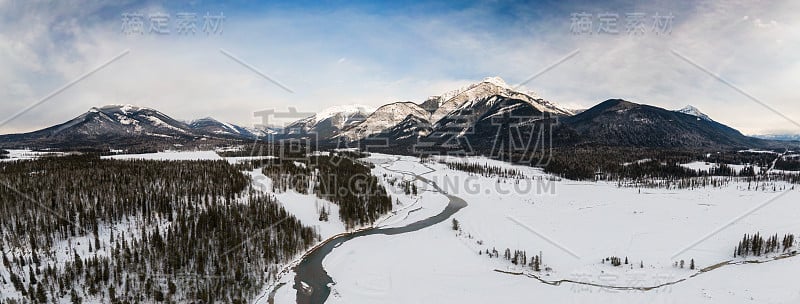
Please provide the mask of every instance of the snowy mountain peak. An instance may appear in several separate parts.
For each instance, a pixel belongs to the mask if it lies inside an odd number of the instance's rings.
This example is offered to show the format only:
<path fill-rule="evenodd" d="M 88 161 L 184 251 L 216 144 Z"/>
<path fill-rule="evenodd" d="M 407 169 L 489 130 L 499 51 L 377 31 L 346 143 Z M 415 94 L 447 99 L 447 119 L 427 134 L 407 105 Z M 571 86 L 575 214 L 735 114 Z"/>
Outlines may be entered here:
<path fill-rule="evenodd" d="M 311 116 L 291 123 L 285 128 L 289 134 L 300 134 L 315 133 L 321 137 L 331 137 L 339 133 L 343 130 L 364 121 L 374 110 L 371 106 L 361 105 L 344 105 L 331 107 L 323 110 Z"/>
<path fill-rule="evenodd" d="M 188 125 L 189 124 L 193 124 L 206 121 L 211 122 L 219 122 L 219 121 L 210 116 L 208 117 L 207 117 L 196 119 L 190 121 L 186 121 Z"/>
<path fill-rule="evenodd" d="M 426 122 L 430 113 L 418 105 L 411 102 L 397 102 L 380 107 L 371 114 L 363 121 L 342 133 L 338 136 L 352 140 L 356 140 L 378 133 L 395 126 L 405 120 L 408 116 L 412 116 Z"/>
<path fill-rule="evenodd" d="M 691 105 L 687 105 L 687 106 L 681 109 L 675 111 L 677 112 L 686 114 L 698 117 L 700 119 L 706 120 L 709 121 L 713 121 L 709 116 L 703 113 L 697 108 Z"/>
<path fill-rule="evenodd" d="M 497 76 L 492 76 L 494 77 L 488 77 L 484 78 L 482 82 L 487 83 L 489 83 L 502 88 L 512 90 L 514 89 L 504 81 L 501 77 Z"/>
<path fill-rule="evenodd" d="M 463 106 L 468 106 L 473 102 L 491 97 L 497 95 L 510 98 L 523 100 L 529 103 L 542 112 L 548 112 L 560 115 L 574 115 L 571 111 L 560 107 L 552 102 L 543 99 L 533 92 L 526 92 L 520 91 L 506 83 L 501 77 L 486 77 L 482 82 L 472 84 L 459 90 L 452 91 L 444 94 L 437 100 L 439 105 L 432 114 L 430 120 L 433 124 L 448 114 Z M 425 103 L 428 109 L 431 103 L 430 100 Z"/>
<path fill-rule="evenodd" d="M 528 90 L 524 91 L 519 88 L 510 85 L 505 82 L 501 77 L 497 76 L 489 77 L 484 78 L 483 83 L 489 83 L 503 89 L 520 93 L 527 95 L 535 99 L 542 99 L 538 94 L 533 91 Z"/>
<path fill-rule="evenodd" d="M 131 112 L 135 112 L 141 110 L 150 110 L 152 109 L 137 106 L 129 104 L 112 104 L 99 107 L 93 107 L 90 111 L 113 112 L 121 112 L 127 114 Z"/>
<path fill-rule="evenodd" d="M 368 115 L 375 111 L 375 108 L 370 106 L 357 104 L 350 105 L 343 105 L 333 106 L 325 109 L 317 113 L 315 116 L 316 121 L 321 121 L 339 114 L 347 116 L 358 114 Z"/>

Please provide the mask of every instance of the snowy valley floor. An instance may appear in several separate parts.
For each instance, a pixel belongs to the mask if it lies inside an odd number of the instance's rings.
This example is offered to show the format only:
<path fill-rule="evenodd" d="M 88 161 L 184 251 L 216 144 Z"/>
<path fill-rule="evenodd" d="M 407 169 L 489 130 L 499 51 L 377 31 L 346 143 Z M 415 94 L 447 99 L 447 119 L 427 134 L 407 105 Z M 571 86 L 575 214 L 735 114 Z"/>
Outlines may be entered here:
<path fill-rule="evenodd" d="M 745 182 L 695 189 L 660 189 L 620 187 L 615 183 L 560 180 L 535 169 L 481 158 L 443 158 L 450 162 L 482 163 L 519 170 L 525 175 L 525 179 L 486 177 L 453 170 L 435 161 L 422 163 L 415 157 L 373 154 L 365 160 L 375 164 L 373 174 L 381 179 L 396 202 L 393 212 L 382 217 L 374 227 L 401 227 L 439 214 L 448 203 L 447 197 L 421 181 L 416 181 L 417 194 L 406 194 L 400 184 L 418 175 L 434 182 L 445 192 L 464 199 L 469 205 L 452 216 L 459 221 L 460 231 L 453 231 L 451 219 L 417 231 L 395 235 L 372 235 L 355 238 L 334 249 L 323 261 L 323 266 L 334 281 L 327 303 L 521 303 L 537 301 L 563 303 L 800 303 L 800 291 L 794 279 L 800 268 L 800 256 L 774 260 L 775 254 L 750 260 L 770 261 L 763 263 L 741 263 L 745 259 L 732 257 L 734 248 L 745 233 L 759 232 L 764 235 L 800 233 L 800 193 L 790 185 L 780 183 L 757 189 Z M 344 224 L 337 217 L 339 207 L 322 199 L 290 191 L 274 194 L 285 208 L 308 226 L 315 227 L 324 239 L 346 232 Z M 267 286 L 256 302 L 267 304 L 270 292 L 274 291 L 273 303 L 295 303 L 294 275 L 289 264 L 280 280 Z M 542 272 L 534 272 L 530 266 L 517 266 L 502 258 L 505 249 L 525 251 L 529 261 L 535 255 L 542 254 Z M 191 155 L 160 153 L 146 156 L 155 159 L 223 159 L 213 154 L 196 152 Z M 271 192 L 271 180 L 256 170 L 249 173 L 260 190 Z M 600 261 L 613 255 L 630 262 L 617 267 Z M 327 223 L 319 221 L 318 209 L 326 207 L 332 215 Z M 677 283 L 649 290 L 623 290 L 601 286 L 645 288 L 669 283 Z M 566 280 L 585 283 L 546 284 L 530 276 L 536 276 L 547 282 Z M 488 258 L 486 249 L 499 251 L 500 257 Z M 696 264 L 696 270 L 688 269 L 692 258 Z M 685 260 L 684 268 L 674 266 L 681 260 Z M 718 264 L 727 262 L 731 264 L 713 268 Z M 239 159 L 224 158 L 232 163 Z"/>
<path fill-rule="evenodd" d="M 556 180 L 537 169 L 478 158 L 448 160 L 517 168 L 526 174 L 525 180 L 482 177 L 448 169 L 445 165 L 433 162 L 423 164 L 413 157 L 374 154 L 367 160 L 377 165 L 372 173 L 387 180 L 412 180 L 412 172 L 435 182 L 446 192 L 464 199 L 469 205 L 452 216 L 460 222 L 461 232 L 454 231 L 450 220 L 418 231 L 396 235 L 373 235 L 355 238 L 341 245 L 324 259 L 324 267 L 335 282 L 327 303 L 518 303 L 539 300 L 569 303 L 800 303 L 800 290 L 792 278 L 800 269 L 800 256 L 756 264 L 726 265 L 692 277 L 702 269 L 727 261 L 740 262 L 743 258 L 733 258 L 733 250 L 744 233 L 780 234 L 800 232 L 798 191 L 780 183 L 775 190 L 748 190 L 748 183 L 734 183 L 718 188 L 710 187 L 690 190 L 621 188 L 614 183 Z M 447 203 L 446 197 L 418 180 L 419 195 L 406 195 L 402 189 L 386 184 L 399 202 L 395 207 L 396 212 L 375 224 L 381 227 L 400 227 L 439 213 Z M 278 199 L 307 225 L 318 227 L 324 238 L 345 231 L 341 222 L 319 223 L 315 206 L 326 203 L 313 197 L 289 192 L 278 194 Z M 525 251 L 529 259 L 542 252 L 542 272 L 533 272 L 530 266 L 515 266 L 502 257 L 506 248 Z M 274 303 L 294 303 L 293 275 L 290 271 L 281 281 L 287 283 L 275 292 Z M 648 287 L 681 280 L 675 284 L 646 291 L 612 289 L 599 286 Z M 528 275 L 540 276 L 545 281 L 569 280 L 600 285 L 596 286 L 565 282 L 557 286 L 545 284 Z M 600 261 L 611 256 L 629 259 L 629 263 L 616 267 Z M 500 258 L 488 258 L 486 249 L 500 252 Z M 681 259 L 687 264 L 683 269 L 673 265 Z M 697 270 L 688 269 L 692 258 Z M 759 260 L 772 259 L 774 254 Z"/>

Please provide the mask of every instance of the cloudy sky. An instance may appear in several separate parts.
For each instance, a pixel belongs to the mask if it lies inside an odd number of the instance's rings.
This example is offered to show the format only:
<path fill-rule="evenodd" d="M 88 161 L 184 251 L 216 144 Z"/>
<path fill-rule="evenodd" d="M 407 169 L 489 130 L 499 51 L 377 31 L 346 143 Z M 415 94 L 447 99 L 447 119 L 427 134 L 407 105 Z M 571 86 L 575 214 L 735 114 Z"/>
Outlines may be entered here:
<path fill-rule="evenodd" d="M 67 121 L 94 106 L 109 104 L 132 104 L 155 108 L 182 120 L 209 116 L 248 126 L 256 122 L 253 112 L 266 109 L 316 111 L 339 104 L 362 104 L 376 106 L 395 101 L 417 101 L 496 75 L 513 85 L 546 70 L 524 86 L 545 98 L 572 108 L 585 108 L 614 97 L 676 110 L 690 103 L 715 119 L 749 134 L 800 132 L 800 102 L 800 2 L 792 0 L 756 3 L 749 1 L 696 2 L 656 1 L 648 3 L 628 1 L 597 2 L 531 1 L 436 2 L 392 1 L 376 5 L 373 1 L 266 3 L 255 5 L 248 1 L 220 3 L 193 1 L 178 5 L 171 2 L 126 1 L 22 1 L 0 0 L 0 117 L 0 122 L 56 92 L 54 96 L 0 127 L 0 133 L 25 132 Z M 178 33 L 179 14 L 196 14 L 195 34 Z M 639 34 L 627 33 L 632 16 L 643 16 Z M 139 32 L 123 17 L 142 15 L 144 28 Z M 162 34 L 150 26 L 165 14 L 169 18 Z M 273 82 L 249 69 L 258 69 Z"/>

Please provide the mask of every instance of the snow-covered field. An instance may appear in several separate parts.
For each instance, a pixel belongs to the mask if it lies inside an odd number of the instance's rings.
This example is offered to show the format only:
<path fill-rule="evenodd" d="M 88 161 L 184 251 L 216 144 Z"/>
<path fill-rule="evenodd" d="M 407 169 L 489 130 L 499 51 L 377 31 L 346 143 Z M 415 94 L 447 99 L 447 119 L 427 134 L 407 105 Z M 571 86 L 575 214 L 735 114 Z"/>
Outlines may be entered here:
<path fill-rule="evenodd" d="M 792 185 L 780 183 L 761 188 L 734 182 L 722 186 L 685 190 L 675 189 L 621 188 L 614 183 L 561 180 L 534 168 L 517 166 L 483 158 L 436 158 L 440 160 L 487 164 L 522 171 L 524 179 L 488 177 L 452 170 L 435 161 L 422 163 L 415 157 L 373 154 L 365 160 L 374 163 L 373 174 L 379 177 L 395 203 L 393 211 L 374 223 L 375 227 L 401 227 L 436 215 L 448 205 L 448 197 L 412 176 L 417 175 L 436 183 L 444 192 L 464 199 L 469 205 L 452 216 L 459 221 L 460 231 L 454 231 L 450 219 L 418 231 L 394 235 L 372 235 L 355 238 L 334 249 L 323 261 L 325 269 L 335 282 L 328 303 L 513 303 L 541 301 L 561 303 L 800 303 L 800 290 L 793 279 L 800 269 L 800 256 L 770 261 L 776 255 L 758 258 L 765 263 L 736 264 L 743 259 L 732 257 L 733 249 L 745 233 L 759 232 L 765 235 L 799 233 L 800 194 Z M 338 217 L 338 206 L 312 195 L 290 191 L 274 194 L 283 207 L 306 225 L 315 228 L 324 239 L 346 232 L 345 226 Z M 114 159 L 191 160 L 226 160 L 233 163 L 251 158 L 223 158 L 212 151 L 169 152 L 107 156 Z M 267 294 L 275 284 L 285 284 L 275 292 L 274 303 L 295 303 L 294 274 L 288 267 L 279 282 L 271 282 L 257 302 L 266 304 Z M 534 272 L 530 266 L 515 266 L 501 256 L 506 248 L 525 251 L 529 259 L 542 252 L 542 272 Z M 257 188 L 271 193 L 271 181 L 258 170 L 248 172 Z M 600 261 L 612 255 L 630 262 L 617 267 Z M 649 290 L 623 290 L 603 287 L 650 287 L 669 282 L 677 283 Z M 40 157 L 37 153 L 15 150 L 11 155 L 17 159 Z M 405 182 L 413 182 L 418 188 L 417 194 L 406 194 Z M 328 221 L 319 221 L 319 208 L 326 208 L 331 215 Z M 700 269 L 730 261 L 734 263 L 700 273 Z M 499 251 L 500 258 L 488 258 L 486 249 Z M 693 163 L 685 166 L 701 169 L 711 164 Z M 107 232 L 101 228 L 101 240 L 107 239 Z M 698 269 L 688 269 L 692 258 Z M 687 264 L 682 268 L 674 265 L 682 260 Z M 89 240 L 70 240 L 88 244 Z M 555 281 L 568 280 L 586 284 Z"/>
<path fill-rule="evenodd" d="M 399 176 L 401 171 L 413 172 L 436 182 L 445 192 L 465 199 L 469 205 L 454 215 L 463 230 L 457 234 L 448 221 L 414 232 L 390 236 L 374 235 L 353 239 L 336 248 L 324 261 L 325 269 L 335 281 L 328 303 L 515 303 L 538 300 L 559 303 L 798 303 L 800 292 L 792 278 L 800 269 L 800 256 L 758 264 L 727 265 L 695 276 L 700 271 L 689 269 L 690 259 L 700 269 L 733 259 L 733 249 L 745 233 L 780 234 L 800 232 L 800 223 L 793 218 L 800 210 L 798 191 L 780 183 L 777 190 L 747 190 L 746 185 L 731 184 L 720 188 L 705 188 L 692 190 L 619 188 L 612 183 L 557 181 L 537 169 L 521 167 L 528 179 L 520 181 L 481 177 L 451 170 L 438 163 L 421 164 L 416 158 L 374 154 L 368 160 L 377 164 L 375 175 Z M 502 253 L 505 249 L 526 251 L 529 258 L 542 251 L 542 267 L 552 270 L 535 273 L 528 267 L 515 266 L 502 258 L 490 258 L 477 252 L 493 248 Z M 527 276 L 502 273 L 495 270 L 534 274 L 547 281 L 568 280 L 618 287 L 647 287 L 684 279 L 676 284 L 647 291 L 618 290 L 566 282 L 554 287 Z M 422 190 L 422 199 L 415 204 L 429 210 L 421 218 L 437 213 L 447 203 L 442 194 Z M 276 303 L 292 302 L 294 295 L 290 278 L 276 294 Z M 627 257 L 631 263 L 616 267 L 600 261 L 609 256 Z M 508 167 L 512 165 L 485 159 L 468 159 L 470 161 Z M 392 225 L 402 226 L 420 218 L 396 220 Z M 684 269 L 673 265 L 680 259 L 686 262 Z M 402 197 L 404 193 L 396 192 L 392 197 Z"/>
<path fill-rule="evenodd" d="M 681 164 L 681 166 L 690 169 L 700 171 L 704 171 L 708 172 L 710 169 L 719 167 L 720 165 L 716 163 L 705 162 L 699 161 L 695 161 L 697 162 L 693 162 L 685 164 Z M 734 172 L 741 173 L 744 168 L 750 167 L 747 165 L 725 164 L 731 168 Z M 755 172 L 760 172 L 761 167 L 757 166 L 752 166 Z"/>
<path fill-rule="evenodd" d="M 124 154 L 105 156 L 101 158 L 105 159 L 132 160 L 164 160 L 168 161 L 193 160 L 225 160 L 232 164 L 247 161 L 252 161 L 270 159 L 275 158 L 271 156 L 254 156 L 232 157 L 222 157 L 215 151 L 163 151 L 163 152 L 136 154 Z"/>
<path fill-rule="evenodd" d="M 163 151 L 163 152 L 139 154 L 124 154 L 105 156 L 101 158 L 108 159 L 131 160 L 219 160 L 224 159 L 213 151 Z"/>
<path fill-rule="evenodd" d="M 64 155 L 64 153 L 58 152 L 48 152 L 36 151 L 21 149 L 9 149 L 11 150 L 6 150 L 10 153 L 7 156 L 10 158 L 0 159 L 0 162 L 5 161 L 22 160 L 26 160 L 35 159 L 46 156 L 57 156 Z"/>

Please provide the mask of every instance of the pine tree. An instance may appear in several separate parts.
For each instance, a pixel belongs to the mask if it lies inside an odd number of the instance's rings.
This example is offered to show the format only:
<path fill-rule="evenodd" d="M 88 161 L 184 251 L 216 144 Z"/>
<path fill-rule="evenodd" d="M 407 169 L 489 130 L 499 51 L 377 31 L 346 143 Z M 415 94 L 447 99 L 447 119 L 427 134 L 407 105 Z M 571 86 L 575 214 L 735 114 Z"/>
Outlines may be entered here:
<path fill-rule="evenodd" d="M 82 302 L 81 298 L 80 298 L 74 288 L 71 291 L 71 303 L 74 304 L 81 304 Z"/>
<path fill-rule="evenodd" d="M 47 295 L 44 288 L 43 284 L 38 284 L 36 290 L 36 298 L 39 303 L 47 303 Z"/>

